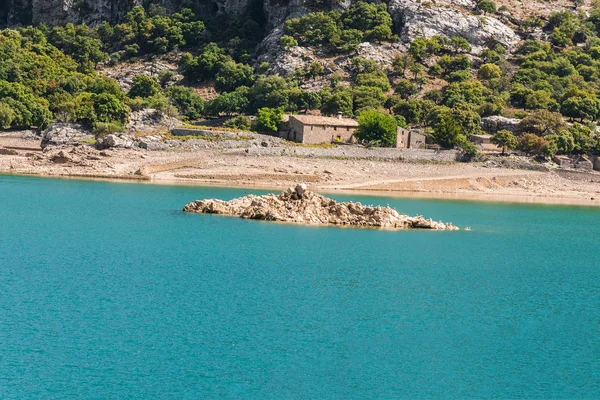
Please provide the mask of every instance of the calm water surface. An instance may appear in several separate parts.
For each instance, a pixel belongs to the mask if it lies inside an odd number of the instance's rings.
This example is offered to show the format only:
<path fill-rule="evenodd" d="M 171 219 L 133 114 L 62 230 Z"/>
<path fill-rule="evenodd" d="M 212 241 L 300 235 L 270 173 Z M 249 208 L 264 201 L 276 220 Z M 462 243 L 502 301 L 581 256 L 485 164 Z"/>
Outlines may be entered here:
<path fill-rule="evenodd" d="M 519 205 L 448 201 L 351 197 L 364 203 L 389 204 L 409 214 L 419 214 L 474 228 L 469 232 L 393 232 L 270 224 L 223 217 L 185 214 L 179 211 L 186 202 L 203 197 L 234 198 L 250 190 L 160 186 L 0 176 L 0 399 L 77 398 L 201 399 L 218 398 L 294 399 L 493 398 L 600 398 L 600 208 Z"/>

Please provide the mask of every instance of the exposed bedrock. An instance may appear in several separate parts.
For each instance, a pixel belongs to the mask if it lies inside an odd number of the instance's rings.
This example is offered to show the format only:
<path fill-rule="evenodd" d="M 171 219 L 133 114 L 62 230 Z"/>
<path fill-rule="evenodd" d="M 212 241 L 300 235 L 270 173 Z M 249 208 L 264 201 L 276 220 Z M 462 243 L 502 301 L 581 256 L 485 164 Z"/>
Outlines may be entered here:
<path fill-rule="evenodd" d="M 278 195 L 270 194 L 260 196 L 250 195 L 228 201 L 215 199 L 197 200 L 186 205 L 183 210 L 189 212 L 235 216 L 245 219 L 292 223 L 310 225 L 332 225 L 392 229 L 422 229 L 445 230 L 459 230 L 450 223 L 438 222 L 418 216 L 413 217 L 402 214 L 388 206 L 365 206 L 360 203 L 348 202 L 338 202 L 308 190 L 305 184 L 299 184 L 294 188 L 290 188 Z"/>

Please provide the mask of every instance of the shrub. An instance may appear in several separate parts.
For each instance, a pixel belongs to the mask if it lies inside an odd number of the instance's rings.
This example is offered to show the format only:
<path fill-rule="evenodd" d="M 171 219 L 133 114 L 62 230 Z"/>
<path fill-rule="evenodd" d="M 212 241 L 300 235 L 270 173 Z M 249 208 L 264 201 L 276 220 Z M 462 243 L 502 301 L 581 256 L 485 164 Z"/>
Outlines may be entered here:
<path fill-rule="evenodd" d="M 477 9 L 488 13 L 495 13 L 497 10 L 495 2 L 491 0 L 479 0 L 477 4 Z"/>
<path fill-rule="evenodd" d="M 204 102 L 200 96 L 195 93 L 192 89 L 182 86 L 172 86 L 166 92 L 171 102 L 177 109 L 180 114 L 192 120 L 200 118 L 204 109 Z"/>
<path fill-rule="evenodd" d="M 97 138 L 106 136 L 110 134 L 121 133 L 119 132 L 124 132 L 124 128 L 123 124 L 116 122 L 97 122 L 93 127 L 92 132 Z"/>
<path fill-rule="evenodd" d="M 249 65 L 238 63 L 232 60 L 222 63 L 215 79 L 215 88 L 219 91 L 223 92 L 223 91 L 227 92 L 232 91 L 241 86 L 251 86 L 255 80 L 253 68 Z"/>
<path fill-rule="evenodd" d="M 0 129 L 6 129 L 10 128 L 12 123 L 16 117 L 15 113 L 9 105 L 3 102 L 0 102 Z"/>
<path fill-rule="evenodd" d="M 283 35 L 280 39 L 280 44 L 282 47 L 287 49 L 293 47 L 298 46 L 298 41 L 291 36 L 287 35 Z"/>
<path fill-rule="evenodd" d="M 279 125 L 282 121 L 283 111 L 279 108 L 269 108 L 265 107 L 258 110 L 257 115 L 256 123 L 256 127 L 257 131 L 262 132 L 277 132 Z"/>
<path fill-rule="evenodd" d="M 546 140 L 543 138 L 534 134 L 528 133 L 521 136 L 518 141 L 517 149 L 522 151 L 529 155 L 542 155 L 544 149 L 547 144 Z"/>
<path fill-rule="evenodd" d="M 410 81 L 406 79 L 401 79 L 395 89 L 395 93 L 397 93 L 401 98 L 406 99 L 418 93 L 419 91 L 417 85 Z"/>
<path fill-rule="evenodd" d="M 243 130 L 250 130 L 251 127 L 251 123 L 249 118 L 245 116 L 241 115 L 230 119 L 225 122 L 224 125 L 225 127 L 238 129 Z"/>

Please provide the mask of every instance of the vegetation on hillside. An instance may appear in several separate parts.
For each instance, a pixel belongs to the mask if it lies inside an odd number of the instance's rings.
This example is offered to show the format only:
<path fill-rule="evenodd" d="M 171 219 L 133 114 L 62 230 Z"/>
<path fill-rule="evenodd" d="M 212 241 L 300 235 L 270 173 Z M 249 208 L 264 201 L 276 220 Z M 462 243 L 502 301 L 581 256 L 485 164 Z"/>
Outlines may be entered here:
<path fill-rule="evenodd" d="M 466 38 L 438 36 L 414 39 L 406 53 L 398 53 L 389 68 L 355 55 L 358 44 L 364 41 L 382 42 L 398 40 L 385 4 L 361 1 L 342 11 L 335 9 L 337 2 L 307 4 L 316 11 L 286 21 L 280 43 L 283 52 L 297 45 L 314 47 L 324 54 L 349 57 L 348 76 L 329 74 L 327 82 L 323 77 L 330 69 L 319 61 L 289 76 L 265 75 L 269 65 L 253 65 L 252 54 L 265 33 L 260 23 L 252 19 L 202 21 L 189 8 L 170 15 L 160 6 L 134 7 L 120 24 L 103 23 L 97 27 L 67 25 L 62 27 L 27 27 L 0 31 L 0 128 L 46 127 L 52 120 L 81 123 L 91 128 L 122 127 L 130 111 L 148 107 L 179 114 L 188 119 L 225 115 L 260 114 L 265 129 L 270 131 L 281 112 L 303 112 L 317 110 L 326 115 L 342 114 L 359 118 L 364 125 L 378 123 L 383 133 L 395 123 L 426 128 L 431 141 L 443 147 L 460 147 L 474 153 L 469 137 L 480 132 L 481 118 L 492 114 L 525 117 L 513 136 L 500 131 L 494 139 L 504 150 L 516 148 L 535 155 L 600 153 L 600 141 L 594 132 L 600 115 L 600 5 L 587 14 L 566 11 L 552 14 L 545 23 L 538 19 L 526 19 L 519 28 L 525 35 L 541 25 L 550 41 L 527 39 L 510 55 L 499 43 L 491 43 L 476 57 L 471 56 L 472 49 Z M 154 57 L 174 50 L 181 51 L 180 70 L 186 80 L 175 86 L 169 86 L 170 76 L 137 76 L 127 94 L 113 80 L 100 76 L 94 69 L 100 63 L 117 63 L 131 58 Z M 213 85 L 219 96 L 205 101 L 191 87 L 199 83 Z M 493 1 L 481 0 L 476 8 L 483 13 L 497 13 Z M 365 140 L 394 145 L 384 133 L 374 139 L 364 132 Z M 320 90 L 307 90 L 305 84 L 320 79 Z M 232 126 L 247 127 L 247 120 L 240 117 L 230 122 Z M 538 129 L 553 120 L 553 129 Z"/>

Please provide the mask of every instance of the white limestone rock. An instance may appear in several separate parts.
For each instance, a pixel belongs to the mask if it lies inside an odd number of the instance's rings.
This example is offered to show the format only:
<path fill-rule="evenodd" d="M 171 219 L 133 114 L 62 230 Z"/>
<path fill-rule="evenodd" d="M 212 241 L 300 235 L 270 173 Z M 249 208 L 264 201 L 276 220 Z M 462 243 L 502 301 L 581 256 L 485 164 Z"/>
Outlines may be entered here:
<path fill-rule="evenodd" d="M 512 29 L 493 17 L 482 15 L 472 15 L 469 10 L 474 6 L 474 2 L 469 0 L 452 0 L 425 2 L 417 2 L 413 0 L 390 0 L 389 5 L 389 10 L 397 30 L 401 32 L 401 39 L 405 42 L 410 42 L 419 36 L 428 37 L 439 35 L 449 37 L 460 36 L 466 39 L 471 45 L 475 54 L 480 53 L 489 41 L 496 41 L 510 50 L 514 48 L 520 39 Z"/>
<path fill-rule="evenodd" d="M 294 188 L 290 188 L 278 195 L 272 194 L 261 196 L 250 195 L 228 201 L 212 199 L 204 200 L 197 200 L 186 205 L 182 211 L 189 212 L 235 216 L 245 219 L 249 219 L 284 222 L 309 225 L 335 225 L 391 229 L 421 229 L 444 230 L 458 230 L 456 226 L 423 218 L 422 216 L 411 217 L 400 213 L 388 206 L 365 206 L 360 203 L 346 202 L 339 203 L 335 201 L 308 190 L 305 184 L 299 184 Z"/>

